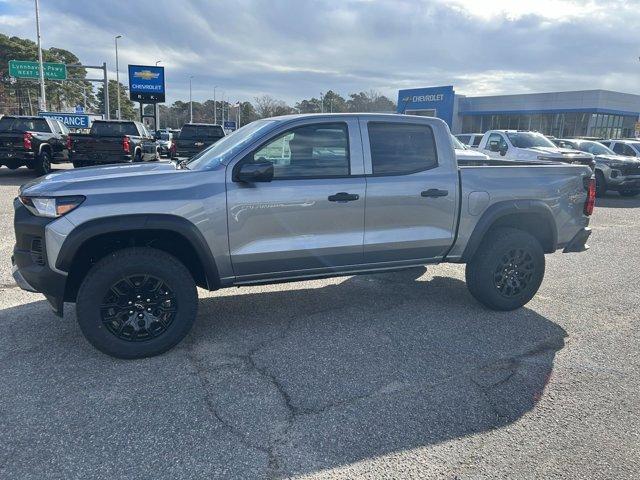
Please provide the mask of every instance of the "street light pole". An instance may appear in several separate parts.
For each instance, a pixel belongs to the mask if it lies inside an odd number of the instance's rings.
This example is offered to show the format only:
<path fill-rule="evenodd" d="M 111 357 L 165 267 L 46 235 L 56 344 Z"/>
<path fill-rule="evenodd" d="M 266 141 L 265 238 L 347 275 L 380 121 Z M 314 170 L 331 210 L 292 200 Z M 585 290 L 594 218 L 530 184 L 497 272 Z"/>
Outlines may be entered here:
<path fill-rule="evenodd" d="M 43 58 L 41 44 L 40 24 L 39 19 L 39 1 L 35 0 L 36 30 L 37 28 L 37 42 L 39 62 L 40 91 L 41 97 L 41 107 L 43 111 L 46 111 L 46 96 L 44 76 L 43 63 Z"/>
<path fill-rule="evenodd" d="M 320 92 L 321 108 L 321 113 L 324 113 L 324 96 L 322 92 Z"/>
<path fill-rule="evenodd" d="M 189 79 L 189 93 L 190 113 L 190 123 L 193 123 L 193 110 L 192 105 L 192 80 L 193 76 L 190 76 Z"/>
<path fill-rule="evenodd" d="M 159 105 L 156 101 L 155 106 L 155 129 L 156 131 L 160 129 L 160 124 L 159 109 Z M 157 60 L 155 63 L 156 67 L 158 64 L 162 62 L 162 60 Z"/>
<path fill-rule="evenodd" d="M 217 124 L 217 112 L 216 93 L 216 89 L 218 88 L 217 84 L 215 87 L 214 85 L 214 124 L 218 125 Z"/>
<path fill-rule="evenodd" d="M 117 116 L 118 120 L 121 120 L 121 111 L 120 98 L 121 94 L 120 89 L 119 74 L 118 51 L 118 39 L 123 37 L 120 35 L 116 35 L 115 38 L 115 45 L 116 67 L 116 72 L 117 90 L 116 95 L 117 93 Z"/>

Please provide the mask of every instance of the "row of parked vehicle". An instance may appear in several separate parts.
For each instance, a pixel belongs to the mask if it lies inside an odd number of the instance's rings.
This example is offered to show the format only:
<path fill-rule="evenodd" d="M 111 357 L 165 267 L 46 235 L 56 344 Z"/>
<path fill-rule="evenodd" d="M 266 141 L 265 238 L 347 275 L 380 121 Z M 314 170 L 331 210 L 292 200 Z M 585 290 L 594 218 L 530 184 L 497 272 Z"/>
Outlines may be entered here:
<path fill-rule="evenodd" d="M 24 166 L 35 171 L 38 175 L 44 175 L 50 172 L 53 164 L 71 162 L 76 167 L 92 166 L 103 164 L 143 162 L 158 160 L 162 155 L 169 158 L 190 157 L 217 141 L 225 135 L 223 128 L 219 125 L 196 123 L 185 124 L 180 131 L 167 130 L 151 133 L 142 122 L 127 120 L 95 120 L 88 133 L 73 133 L 59 120 L 37 116 L 5 116 L 0 119 L 0 164 L 12 169 Z"/>
<path fill-rule="evenodd" d="M 595 172 L 597 196 L 602 196 L 608 191 L 616 191 L 623 196 L 635 196 L 640 194 L 640 139 L 619 139 L 609 140 L 586 138 L 560 139 L 546 136 L 536 132 L 509 130 L 491 130 L 483 134 L 464 134 L 456 135 L 458 141 L 471 151 L 481 153 L 494 160 L 514 162 L 547 161 L 559 161 L 565 163 L 575 163 L 591 165 Z"/>

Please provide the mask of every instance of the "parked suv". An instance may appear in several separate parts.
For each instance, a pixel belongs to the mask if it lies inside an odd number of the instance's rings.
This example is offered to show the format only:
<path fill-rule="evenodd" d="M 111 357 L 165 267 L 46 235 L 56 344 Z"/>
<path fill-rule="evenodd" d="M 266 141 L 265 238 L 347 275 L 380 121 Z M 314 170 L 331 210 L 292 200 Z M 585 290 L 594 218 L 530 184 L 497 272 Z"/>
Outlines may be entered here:
<path fill-rule="evenodd" d="M 596 141 L 576 139 L 556 139 L 552 141 L 560 147 L 574 149 L 592 154 L 595 158 L 596 196 L 604 196 L 609 189 L 619 192 L 623 196 L 635 196 L 640 194 L 640 158 L 618 154 L 602 144 Z M 622 142 L 616 144 L 623 146 Z"/>
<path fill-rule="evenodd" d="M 42 292 L 61 316 L 64 301 L 76 303 L 77 320 L 86 338 L 101 351 L 126 359 L 159 354 L 177 344 L 190 329 L 197 315 L 197 286 L 208 289 L 393 270 L 443 262 L 466 263 L 466 281 L 471 294 L 490 309 L 505 310 L 520 308 L 534 296 L 544 277 L 545 253 L 584 251 L 590 232 L 588 222 L 594 206 L 595 186 L 591 169 L 582 165 L 513 163 L 505 166 L 458 166 L 448 126 L 438 118 L 383 114 L 322 114 L 287 116 L 254 121 L 187 161 L 89 168 L 56 173 L 22 186 L 15 202 L 14 278 L 23 289 Z"/>
<path fill-rule="evenodd" d="M 53 163 L 60 163 L 69 161 L 68 148 L 68 140 L 69 130 L 63 123 L 55 119 L 36 116 L 5 116 L 0 119 L 0 165 L 4 165 L 11 169 L 16 169 L 23 165 L 36 171 L 37 175 L 44 175 L 50 172 Z"/>
<path fill-rule="evenodd" d="M 219 125 L 199 123 L 190 123 L 183 126 L 178 137 L 174 142 L 175 146 L 174 156 L 189 158 L 211 145 L 222 139 L 225 135 L 223 128 Z"/>

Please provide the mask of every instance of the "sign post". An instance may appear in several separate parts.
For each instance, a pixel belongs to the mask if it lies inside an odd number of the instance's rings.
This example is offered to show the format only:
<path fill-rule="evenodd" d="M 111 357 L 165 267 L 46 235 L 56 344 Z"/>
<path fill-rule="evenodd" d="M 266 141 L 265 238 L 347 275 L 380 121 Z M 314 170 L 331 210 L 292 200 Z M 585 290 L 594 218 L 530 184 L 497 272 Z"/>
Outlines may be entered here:
<path fill-rule="evenodd" d="M 142 122 L 146 116 L 154 119 L 154 128 L 157 128 L 157 110 L 154 105 L 165 102 L 165 82 L 164 67 L 156 66 L 128 65 L 129 83 L 129 88 L 130 100 L 140 102 L 140 118 Z M 144 114 L 144 104 L 151 104 L 154 106 L 152 115 Z"/>
<path fill-rule="evenodd" d="M 40 68 L 38 62 L 34 61 L 10 60 L 9 63 L 9 75 L 14 78 L 33 79 L 40 79 Z M 50 80 L 67 80 L 67 71 L 65 63 L 59 63 L 43 62 L 44 78 Z"/>

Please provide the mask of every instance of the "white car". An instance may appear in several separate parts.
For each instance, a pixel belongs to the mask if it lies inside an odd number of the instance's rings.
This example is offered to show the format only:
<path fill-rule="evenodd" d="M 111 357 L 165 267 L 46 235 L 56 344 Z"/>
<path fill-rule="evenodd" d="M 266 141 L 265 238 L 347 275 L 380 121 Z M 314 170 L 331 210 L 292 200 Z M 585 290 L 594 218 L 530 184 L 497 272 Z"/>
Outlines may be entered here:
<path fill-rule="evenodd" d="M 482 139 L 483 135 L 482 133 L 469 133 L 465 134 L 458 134 L 454 136 L 463 144 L 473 149 L 477 149 Z"/>
<path fill-rule="evenodd" d="M 459 139 L 452 135 L 452 140 L 457 160 L 460 161 L 484 161 L 491 160 L 489 156 L 470 147 L 462 143 Z"/>
<path fill-rule="evenodd" d="M 640 157 L 640 140 L 627 140 L 617 139 L 615 140 L 608 140 L 599 142 L 607 147 L 617 154 L 629 157 Z"/>
<path fill-rule="evenodd" d="M 495 159 L 519 162 L 544 161 L 557 161 L 565 163 L 575 163 L 588 165 L 593 168 L 594 162 L 594 156 L 588 153 L 577 151 L 573 149 L 560 148 L 543 135 L 537 132 L 510 130 L 490 130 L 485 133 L 477 149 Z"/>

